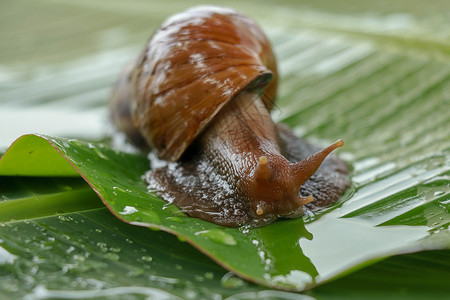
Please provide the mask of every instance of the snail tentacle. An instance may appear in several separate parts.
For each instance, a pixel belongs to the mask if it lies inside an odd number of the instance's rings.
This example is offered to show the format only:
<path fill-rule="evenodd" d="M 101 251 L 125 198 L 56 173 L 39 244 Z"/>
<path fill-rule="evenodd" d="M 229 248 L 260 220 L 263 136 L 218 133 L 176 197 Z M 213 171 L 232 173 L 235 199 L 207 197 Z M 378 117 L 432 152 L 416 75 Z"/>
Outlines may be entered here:
<path fill-rule="evenodd" d="M 328 155 L 334 150 L 344 145 L 344 143 L 341 139 L 313 154 L 307 158 L 299 162 L 293 164 L 293 169 L 296 176 L 297 182 L 300 185 L 304 184 L 317 170 Z"/>
<path fill-rule="evenodd" d="M 268 163 L 268 159 L 267 156 L 263 155 L 264 156 L 260 156 L 258 160 L 258 164 L 256 169 L 255 176 L 256 180 L 262 182 L 268 182 L 272 178 L 273 174 L 271 169 Z"/>

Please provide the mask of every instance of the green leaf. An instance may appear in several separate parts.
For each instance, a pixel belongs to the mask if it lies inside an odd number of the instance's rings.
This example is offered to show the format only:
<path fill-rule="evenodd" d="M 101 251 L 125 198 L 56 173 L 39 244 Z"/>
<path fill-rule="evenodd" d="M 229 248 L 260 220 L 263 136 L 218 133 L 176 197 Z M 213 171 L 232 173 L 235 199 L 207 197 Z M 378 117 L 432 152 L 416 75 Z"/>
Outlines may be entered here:
<path fill-rule="evenodd" d="M 233 1 L 225 3 L 249 14 L 262 23 L 269 34 L 280 62 L 281 84 L 278 105 L 273 117 L 288 123 L 297 133 L 321 144 L 342 137 L 347 144 L 340 154 L 353 165 L 352 187 L 339 203 L 314 215 L 306 215 L 303 219 L 278 222 L 266 228 L 239 231 L 219 228 L 181 215 L 178 210 L 149 195 L 140 177 L 149 165 L 145 157 L 115 152 L 99 144 L 56 138 L 30 136 L 20 139 L 0 162 L 3 174 L 34 176 L 79 176 L 74 165 L 121 218 L 131 222 L 145 223 L 178 234 L 181 238 L 209 251 L 213 259 L 225 261 L 241 275 L 265 284 L 294 289 L 323 284 L 308 294 L 319 299 L 336 299 L 341 292 L 345 298 L 366 298 L 369 291 L 376 298 L 445 298 L 446 273 L 448 250 L 435 250 L 383 259 L 404 252 L 449 248 L 450 120 L 448 85 L 450 73 L 450 45 L 448 41 L 448 3 L 440 1 L 422 2 L 414 0 L 406 3 L 381 0 L 376 2 L 285 1 L 274 3 L 267 1 Z M 136 1 L 131 5 L 115 1 L 38 2 L 15 1 L 5 4 L 1 12 L 0 39 L 8 42 L 1 45 L 0 88 L 0 129 L 0 147 L 4 148 L 21 134 L 36 131 L 54 135 L 100 140 L 105 137 L 105 108 L 111 85 L 124 64 L 136 55 L 152 29 L 165 17 L 193 2 L 172 1 L 166 4 Z M 83 214 L 100 205 L 95 195 L 79 180 L 70 192 L 63 189 L 52 179 L 44 179 L 37 185 L 49 188 L 41 195 L 27 195 L 25 186 L 34 185 L 22 177 L 18 186 L 7 191 L 19 191 L 16 200 L 3 202 L 0 211 L 2 220 L 20 219 L 25 221 L 7 223 L 11 231 L 1 232 L 2 246 L 11 251 L 0 253 L 6 264 L 0 266 L 4 292 L 12 287 L 27 293 L 38 288 L 61 289 L 102 289 L 91 282 L 59 274 L 67 285 L 52 285 L 44 279 L 54 270 L 48 260 L 44 263 L 27 251 L 33 235 L 15 249 L 7 238 L 25 236 L 30 228 L 22 224 L 43 220 L 58 220 L 58 213 Z M 108 287 L 133 286 L 131 281 L 113 281 L 103 277 Z M 32 276 L 10 285 L 18 274 L 40 275 L 32 281 Z M 122 269 L 104 267 L 104 274 L 125 274 Z M 60 250 L 59 262 L 70 261 L 70 255 Z M 2 199 L 9 182 L 0 177 Z M 140 234 L 150 237 L 153 232 L 133 226 Z M 122 198 L 129 198 L 131 205 L 115 200 L 114 192 Z M 260 298 L 271 293 L 252 286 Z M 46 239 L 45 231 L 34 235 L 39 242 Z M 133 213 L 131 207 L 147 213 L 144 218 Z M 62 240 L 65 231 L 73 230 L 58 224 Z M 238 250 L 242 244 L 249 257 L 243 258 Z M 234 290 L 240 300 L 248 290 Z M 89 237 L 80 236 L 80 243 L 89 245 Z M 164 291 L 169 292 L 175 285 L 165 283 Z M 199 282 L 190 281 L 188 286 L 203 287 Z M 195 278 L 186 270 L 186 275 L 172 275 L 186 278 Z M 214 290 L 225 297 L 234 293 Z M 277 297 L 294 297 L 290 294 L 276 293 Z M 177 295 L 187 297 L 188 287 Z M 169 266 L 171 258 L 160 258 Z M 31 147 L 35 148 L 35 155 L 29 153 Z M 129 172 L 127 164 L 136 171 Z M 291 274 L 289 270 L 303 270 Z"/>
<path fill-rule="evenodd" d="M 190 246 L 161 231 L 151 231 L 145 228 L 127 225 L 116 218 L 103 206 L 99 208 L 86 209 L 67 213 L 59 213 L 50 217 L 30 216 L 27 220 L 2 223 L 0 227 L 0 298 L 5 299 L 27 297 L 34 299 L 51 298 L 70 298 L 75 296 L 83 298 L 98 296 L 108 297 L 129 295 L 176 299 L 189 297 L 202 298 L 211 298 L 216 295 L 229 295 L 236 292 L 233 287 L 240 287 L 240 291 L 252 291 L 258 288 L 249 285 L 236 277 L 228 275 L 226 271 Z M 2 191 L 4 196 L 3 203 L 22 201 L 31 202 L 28 195 L 32 194 L 36 200 L 52 194 L 42 185 L 43 178 L 10 177 L 5 179 Z M 61 186 L 60 199 L 74 190 L 87 187 L 81 179 L 61 179 L 55 178 L 50 181 L 46 178 L 48 186 Z M 22 194 L 17 194 L 17 186 L 22 186 Z M 29 209 L 35 208 L 30 204 Z"/>
<path fill-rule="evenodd" d="M 447 282 L 450 251 L 430 251 L 394 257 L 317 288 L 303 295 L 265 289 L 244 281 L 228 272 L 186 243 L 182 243 L 172 235 L 126 224 L 113 217 L 105 207 L 51 216 L 4 223 L 0 226 L 0 298 L 5 299 L 17 298 L 38 299 L 55 298 L 70 299 L 74 298 L 143 299 L 150 297 L 161 299 L 193 298 L 198 299 L 210 299 L 230 297 L 229 299 L 373 299 L 385 298 L 400 299 L 422 299 L 433 295 L 433 299 L 446 299 L 450 291 Z M 4 202 L 20 201 L 33 195 L 37 198 L 54 193 L 48 186 L 54 187 L 64 200 L 64 193 L 82 188 L 84 181 L 77 178 L 52 178 L 9 177 L 4 179 L 2 189 Z M 47 185 L 42 184 L 47 179 Z"/>
<path fill-rule="evenodd" d="M 447 299 L 450 287 L 444 282 L 448 275 L 450 252 L 449 250 L 440 251 L 429 251 L 397 256 L 392 257 L 342 278 L 316 288 L 307 293 L 317 299 L 418 299 L 424 299 L 428 298 L 439 299 Z"/>
<path fill-rule="evenodd" d="M 62 138 L 40 137 L 30 135 L 18 140 L 13 151 L 20 151 L 21 145 L 29 149 L 34 140 L 38 146 L 42 147 L 42 140 L 46 140 L 48 151 L 56 155 L 62 154 L 69 163 L 78 171 L 100 196 L 105 204 L 116 217 L 130 224 L 160 229 L 176 235 L 194 246 L 223 266 L 244 278 L 267 286 L 292 290 L 303 290 L 333 279 L 351 271 L 362 267 L 388 256 L 427 249 L 441 249 L 449 246 L 448 240 L 433 239 L 433 243 L 427 242 L 427 238 L 439 235 L 438 231 L 447 226 L 450 220 L 447 204 L 443 203 L 442 196 L 433 196 L 431 200 L 438 208 L 432 211 L 438 213 L 441 221 L 437 224 L 410 221 L 409 226 L 398 226 L 404 224 L 391 217 L 388 224 L 372 203 L 365 205 L 361 199 L 357 201 L 359 193 L 355 193 L 340 207 L 335 206 L 325 214 L 307 219 L 283 220 L 261 228 L 226 228 L 198 219 L 186 216 L 173 205 L 167 204 L 156 196 L 147 191 L 142 175 L 148 167 L 148 160 L 143 156 L 118 152 L 103 145 Z M 32 165 L 33 156 L 19 157 L 11 156 L 8 150 L 0 163 L 14 166 L 14 159 L 20 159 L 22 163 Z M 414 209 L 404 210 L 410 203 L 403 203 L 401 214 L 414 214 Z M 11 215 L 8 207 L 4 207 L 2 214 Z M 398 210 L 391 209 L 390 214 L 399 214 Z M 377 211 L 375 215 L 370 213 L 373 209 Z M 382 192 L 372 189 L 376 193 Z"/>
<path fill-rule="evenodd" d="M 0 203 L 0 222 L 8 222 L 32 219 L 59 214 L 88 210 L 104 206 L 90 186 L 83 180 L 76 178 L 39 177 L 35 178 L 29 177 L 2 177 L 0 183 L 0 189 L 2 192 L 2 200 Z M 36 187 L 34 191 L 30 192 L 29 185 Z M 15 201 L 9 201 L 12 197 Z"/>
<path fill-rule="evenodd" d="M 56 148 L 48 148 L 48 142 L 37 136 L 30 135 L 26 138 L 21 138 L 14 142 L 9 149 L 8 153 L 4 155 L 0 161 L 0 167 L 2 171 L 2 175 L 17 176 L 73 176 L 78 177 L 79 173 L 70 165 L 64 157 L 58 154 Z"/>
<path fill-rule="evenodd" d="M 233 299 L 299 299 L 300 295 L 277 291 L 271 291 L 245 282 L 229 273 L 188 245 L 161 231 L 151 231 L 121 222 L 111 215 L 105 207 L 86 211 L 1 224 L 0 229 L 0 297 L 4 299 L 26 297 L 33 299 L 52 298 L 96 297 L 141 299 L 147 297 L 166 298 L 201 298 L 210 299 L 229 296 Z M 433 299 L 445 299 L 448 294 L 447 276 L 450 251 L 435 251 L 394 257 L 308 292 L 314 299 L 358 299 L 363 298 L 374 299 L 385 298 L 388 294 L 394 299 L 422 299 L 433 295 Z M 7 201 L 18 201 L 32 193 L 37 197 L 46 194 L 46 187 L 42 185 L 42 178 L 32 178 L 10 177 L 2 190 Z M 79 179 L 54 179 L 48 183 L 60 187 L 60 192 L 74 190 L 82 186 Z M 17 186 L 23 186 L 21 193 L 17 193 Z"/>

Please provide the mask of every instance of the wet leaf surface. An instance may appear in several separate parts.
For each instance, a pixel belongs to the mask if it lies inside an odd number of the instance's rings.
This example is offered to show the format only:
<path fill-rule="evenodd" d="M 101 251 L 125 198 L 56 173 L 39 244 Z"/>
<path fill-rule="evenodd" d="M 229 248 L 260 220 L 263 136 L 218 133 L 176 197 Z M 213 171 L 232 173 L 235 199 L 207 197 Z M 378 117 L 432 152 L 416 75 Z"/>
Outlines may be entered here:
<path fill-rule="evenodd" d="M 401 208 L 401 214 L 395 208 L 388 211 L 391 216 L 387 221 L 385 214 L 373 214 L 373 198 L 358 198 L 361 190 L 348 191 L 344 199 L 320 215 L 292 220 L 281 220 L 273 224 L 259 228 L 227 228 L 198 219 L 186 216 L 176 207 L 163 201 L 148 191 L 142 177 L 149 164 L 144 156 L 115 151 L 101 144 L 90 143 L 77 140 L 28 135 L 15 142 L 12 151 L 7 151 L 0 163 L 0 173 L 3 166 L 15 165 L 13 159 L 19 159 L 23 164 L 34 165 L 35 155 L 15 156 L 13 151 L 20 151 L 22 146 L 32 150 L 33 141 L 41 146 L 43 140 L 47 141 L 47 150 L 55 155 L 62 155 L 70 166 L 74 167 L 101 198 L 104 203 L 116 217 L 130 224 L 158 229 L 177 235 L 182 240 L 188 242 L 222 266 L 245 279 L 271 287 L 290 290 L 301 290 L 308 289 L 388 256 L 428 249 L 445 249 L 450 243 L 435 238 L 432 243 L 428 242 L 428 238 L 445 233 L 450 219 L 447 201 L 442 201 L 442 195 L 434 194 L 429 201 L 438 207 L 434 210 L 430 209 L 434 214 L 438 213 L 439 222 L 424 222 L 420 219 L 409 218 L 409 225 L 404 223 L 405 215 L 417 215 L 414 208 L 418 203 L 405 203 Z M 9 212 L 11 205 L 0 211 L 7 216 L 13 214 Z M 89 209 L 90 202 L 86 201 L 86 207 L 79 210 Z M 361 214 L 360 210 L 365 210 L 367 206 L 372 209 Z M 423 192 L 415 196 L 419 198 L 426 196 Z M 419 200 L 422 206 L 429 206 L 423 200 Z M 389 200 L 383 200 L 384 205 L 391 204 Z M 372 189 L 371 193 L 383 192 Z M 39 203 L 33 202 L 35 206 L 40 207 Z"/>
<path fill-rule="evenodd" d="M 127 224 L 118 220 L 104 206 L 70 213 L 61 212 L 49 217 L 30 217 L 24 220 L 2 222 L 0 228 L 0 296 L 5 299 L 23 297 L 30 299 L 70 299 L 74 297 L 120 299 L 144 299 L 151 297 L 162 299 L 213 299 L 220 297 L 231 299 L 324 299 L 361 298 L 376 299 L 390 297 L 397 299 L 422 299 L 431 295 L 436 299 L 445 299 L 449 292 L 447 283 L 449 250 L 429 251 L 393 257 L 309 291 L 304 295 L 268 290 L 263 287 L 251 284 L 233 275 L 184 242 L 169 234 Z M 1 203 L 20 201 L 24 199 L 45 197 L 58 192 L 60 200 L 64 200 L 64 194 L 85 188 L 87 184 L 79 178 L 62 178 L 8 177 L 2 183 L 3 199 Z M 32 203 L 28 205 L 32 212 L 35 208 Z M 47 185 L 42 185 L 43 180 L 47 180 Z"/>
<path fill-rule="evenodd" d="M 322 146 L 341 137 L 347 144 L 339 153 L 353 167 L 352 186 L 336 205 L 297 220 L 282 221 L 259 229 L 229 229 L 187 217 L 148 192 L 140 176 L 150 167 L 145 156 L 116 151 L 101 143 L 109 134 L 105 109 L 111 86 L 124 64 L 135 56 L 150 33 L 165 17 L 193 3 L 174 1 L 166 4 L 136 1 L 129 5 L 114 1 L 41 2 L 15 1 L 4 5 L 1 14 L 0 40 L 9 41 L 0 46 L 0 129 L 0 146 L 4 151 L 21 133 L 40 132 L 51 136 L 23 136 L 0 161 L 0 221 L 0 292 L 4 295 L 28 296 L 32 299 L 73 297 L 72 290 L 82 291 L 84 297 L 129 298 L 163 297 L 244 299 L 251 298 L 311 299 L 368 298 L 422 299 L 431 296 L 444 299 L 448 292 L 448 250 L 449 246 L 450 164 L 450 102 L 449 91 L 450 57 L 448 4 L 437 1 L 423 3 L 419 1 L 366 3 L 317 1 L 271 3 L 267 1 L 233 1 L 225 3 L 255 17 L 267 31 L 280 61 L 281 87 L 274 118 L 289 125 L 300 135 Z M 318 286 L 302 295 L 270 290 L 229 275 L 227 271 L 179 240 L 188 241 L 227 269 L 266 286 L 297 290 Z M 105 209 L 98 194 L 117 217 L 130 223 L 158 228 L 177 235 L 179 239 L 161 231 L 153 231 L 121 222 Z M 117 236 L 124 231 L 133 243 Z M 395 256 L 402 253 L 419 251 L 419 253 Z"/>

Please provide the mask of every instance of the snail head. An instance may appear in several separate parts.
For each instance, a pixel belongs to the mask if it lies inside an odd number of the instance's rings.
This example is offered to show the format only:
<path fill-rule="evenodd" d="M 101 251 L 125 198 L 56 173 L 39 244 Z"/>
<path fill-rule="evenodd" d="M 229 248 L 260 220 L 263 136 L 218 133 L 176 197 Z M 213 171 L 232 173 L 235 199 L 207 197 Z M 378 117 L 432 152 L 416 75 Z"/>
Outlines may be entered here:
<path fill-rule="evenodd" d="M 299 194 L 300 188 L 317 170 L 325 158 L 335 149 L 343 146 L 344 142 L 341 140 L 338 141 L 323 149 L 313 154 L 300 162 L 292 163 L 280 155 L 262 155 L 258 159 L 252 181 L 253 181 L 251 194 L 253 198 L 251 210 L 259 218 L 283 217 L 292 218 L 298 217 L 303 214 L 303 206 L 315 199 L 311 196 L 304 197 Z"/>

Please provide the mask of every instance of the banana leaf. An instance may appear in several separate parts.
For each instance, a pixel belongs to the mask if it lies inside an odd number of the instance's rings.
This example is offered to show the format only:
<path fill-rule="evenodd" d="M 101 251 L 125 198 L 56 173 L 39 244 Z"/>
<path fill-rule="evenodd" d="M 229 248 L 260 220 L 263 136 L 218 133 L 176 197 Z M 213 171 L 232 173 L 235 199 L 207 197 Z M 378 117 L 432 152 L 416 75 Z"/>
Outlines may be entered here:
<path fill-rule="evenodd" d="M 335 299 L 336 293 L 357 297 L 371 293 L 380 297 L 417 297 L 425 295 L 444 296 L 447 291 L 449 234 L 450 116 L 448 86 L 450 74 L 447 10 L 442 2 L 426 9 L 423 4 L 371 6 L 364 2 L 338 7 L 331 3 L 283 2 L 284 6 L 264 1 L 227 4 L 250 14 L 266 27 L 280 62 L 281 80 L 278 108 L 273 115 L 276 120 L 285 122 L 299 134 L 319 144 L 342 137 L 347 143 L 340 155 L 353 166 L 352 186 L 338 203 L 317 213 L 295 220 L 284 220 L 262 228 L 229 229 L 188 217 L 148 192 L 141 176 L 150 166 L 144 154 L 132 154 L 117 150 L 104 140 L 108 135 L 105 106 L 111 84 L 124 64 L 135 56 L 153 28 L 166 16 L 188 5 L 177 1 L 170 4 L 138 1 L 127 7 L 119 2 L 95 2 L 35 3 L 26 1 L 3 4 L 2 19 L 8 30 L 0 30 L 1 39 L 12 41 L 1 48 L 5 61 L 1 61 L 1 129 L 1 145 L 5 148 L 21 134 L 38 131 L 67 138 L 44 135 L 27 135 L 17 140 L 0 161 L 0 181 L 2 200 L 0 204 L 0 251 L 1 291 L 6 295 L 26 295 L 37 298 L 72 298 L 74 290 L 83 290 L 85 298 L 114 296 L 204 298 L 230 297 L 235 299 L 272 297 L 287 298 L 301 295 L 267 290 L 261 286 L 294 291 L 313 289 L 304 298 Z M 169 232 L 179 237 L 126 224 L 117 220 Z M 30 17 L 23 21 L 14 16 L 23 12 L 25 2 Z M 212 258 L 217 265 L 182 241 L 186 241 Z M 251 284 L 232 275 L 228 271 L 259 284 Z M 154 253 L 142 260 L 142 249 Z M 130 235 L 132 243 L 116 237 Z M 430 274 L 424 280 L 421 271 Z"/>

